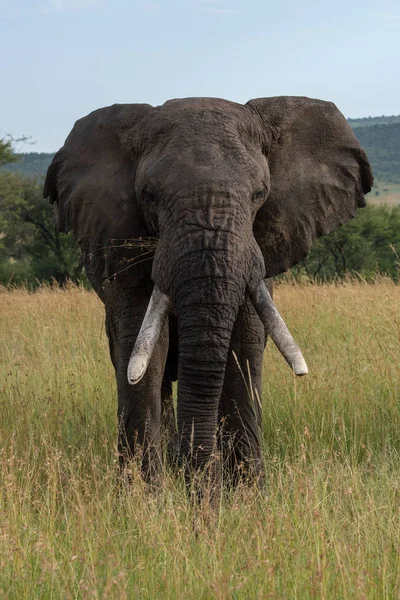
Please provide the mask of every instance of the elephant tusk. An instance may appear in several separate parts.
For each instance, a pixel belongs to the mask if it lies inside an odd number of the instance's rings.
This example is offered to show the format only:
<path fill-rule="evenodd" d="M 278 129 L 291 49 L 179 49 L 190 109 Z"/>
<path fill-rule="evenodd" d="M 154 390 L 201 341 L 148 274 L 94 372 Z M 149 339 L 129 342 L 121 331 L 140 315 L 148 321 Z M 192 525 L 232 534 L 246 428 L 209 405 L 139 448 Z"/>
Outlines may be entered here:
<path fill-rule="evenodd" d="M 155 285 L 147 309 L 128 364 L 127 373 L 128 381 L 131 385 L 135 385 L 142 379 L 146 371 L 158 340 L 169 310 L 170 304 L 169 298 Z"/>
<path fill-rule="evenodd" d="M 308 369 L 306 363 L 299 347 L 298 347 L 276 307 L 263 279 L 251 295 L 251 299 L 256 310 L 261 320 L 276 346 L 296 375 L 301 376 L 308 373 Z"/>

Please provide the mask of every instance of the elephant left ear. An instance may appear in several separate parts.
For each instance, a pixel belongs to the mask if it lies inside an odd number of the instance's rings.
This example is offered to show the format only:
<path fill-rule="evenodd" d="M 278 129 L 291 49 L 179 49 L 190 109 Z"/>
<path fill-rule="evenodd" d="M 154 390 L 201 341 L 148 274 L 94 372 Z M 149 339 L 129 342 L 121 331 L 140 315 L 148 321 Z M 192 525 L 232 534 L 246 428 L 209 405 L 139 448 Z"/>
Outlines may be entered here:
<path fill-rule="evenodd" d="M 303 97 L 275 97 L 250 100 L 246 105 L 260 118 L 268 140 L 272 140 L 265 150 L 271 174 L 271 191 L 265 203 L 258 212 L 254 225 L 255 236 L 264 256 L 267 277 L 271 277 L 288 270 L 307 255 L 315 238 L 330 232 L 354 216 L 357 208 L 365 206 L 364 194 L 369 192 L 373 184 L 372 170 L 367 157 L 342 113 L 332 103 Z"/>

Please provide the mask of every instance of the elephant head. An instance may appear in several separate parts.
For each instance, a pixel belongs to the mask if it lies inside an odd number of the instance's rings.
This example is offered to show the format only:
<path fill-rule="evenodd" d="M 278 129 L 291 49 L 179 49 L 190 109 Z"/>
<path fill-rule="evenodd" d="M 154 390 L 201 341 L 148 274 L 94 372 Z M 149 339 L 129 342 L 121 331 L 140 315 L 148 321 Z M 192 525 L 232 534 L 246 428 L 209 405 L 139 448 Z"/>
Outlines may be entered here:
<path fill-rule="evenodd" d="M 44 194 L 57 204 L 60 230 L 72 230 L 80 243 L 91 250 L 108 246 L 110 240 L 153 237 L 158 239 L 151 270 L 154 291 L 129 364 L 128 375 L 131 383 L 136 383 L 144 374 L 167 313 L 171 308 L 177 317 L 179 348 L 178 424 L 182 438 L 183 453 L 189 454 L 189 446 L 194 447 L 200 462 L 210 455 L 232 330 L 240 306 L 249 295 L 267 329 L 285 357 L 299 375 L 307 372 L 304 360 L 274 306 L 263 281 L 287 270 L 308 254 L 314 238 L 331 231 L 354 216 L 356 209 L 365 205 L 364 194 L 370 191 L 373 180 L 368 160 L 344 117 L 332 103 L 301 97 L 277 97 L 251 100 L 245 105 L 212 98 L 175 99 L 155 108 L 147 105 L 116 105 L 98 110 L 78 121 L 48 170 Z M 93 280 L 100 289 L 106 275 L 118 272 L 117 258 L 108 256 L 91 267 Z M 137 278 L 134 265 L 123 277 Z"/>

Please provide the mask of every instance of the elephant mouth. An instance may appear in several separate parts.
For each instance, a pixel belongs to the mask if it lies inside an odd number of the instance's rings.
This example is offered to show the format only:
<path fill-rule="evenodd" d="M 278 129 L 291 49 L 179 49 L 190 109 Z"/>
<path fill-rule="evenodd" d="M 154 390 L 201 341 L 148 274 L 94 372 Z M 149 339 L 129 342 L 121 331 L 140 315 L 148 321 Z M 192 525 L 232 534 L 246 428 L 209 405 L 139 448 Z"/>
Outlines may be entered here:
<path fill-rule="evenodd" d="M 169 297 L 165 294 L 155 284 L 152 295 L 130 358 L 127 371 L 128 382 L 132 385 L 138 384 L 145 374 L 169 311 L 171 304 Z M 307 365 L 301 351 L 276 307 L 265 283 L 262 279 L 250 295 L 253 304 L 265 328 L 281 354 L 297 376 L 302 376 L 308 373 Z"/>

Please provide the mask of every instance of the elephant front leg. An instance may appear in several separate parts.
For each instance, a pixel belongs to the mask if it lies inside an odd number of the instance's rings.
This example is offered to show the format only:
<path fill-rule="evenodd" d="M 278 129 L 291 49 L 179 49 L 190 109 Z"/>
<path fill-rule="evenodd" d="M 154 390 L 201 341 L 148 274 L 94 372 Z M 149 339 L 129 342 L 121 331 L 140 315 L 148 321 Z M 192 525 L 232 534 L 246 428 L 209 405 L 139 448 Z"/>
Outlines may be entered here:
<path fill-rule="evenodd" d="M 168 324 L 164 327 L 145 375 L 137 385 L 130 385 L 127 379 L 127 368 L 129 360 L 143 317 L 146 305 L 134 307 L 130 306 L 117 316 L 107 317 L 108 326 L 107 331 L 110 341 L 110 350 L 116 373 L 118 396 L 118 451 L 121 473 L 127 475 L 133 459 L 138 461 L 145 481 L 150 485 L 157 485 L 161 476 L 162 456 L 162 440 L 163 404 L 165 392 L 164 372 L 168 346 Z"/>
<path fill-rule="evenodd" d="M 264 328 L 251 302 L 247 300 L 240 310 L 233 331 L 223 390 L 219 407 L 219 443 L 222 453 L 224 468 L 230 484 L 235 485 L 240 481 L 256 484 L 263 488 L 265 480 L 264 463 L 261 450 L 262 426 L 262 409 L 261 405 L 262 385 L 262 366 L 266 337 Z"/>
<path fill-rule="evenodd" d="M 140 466 L 145 482 L 151 485 L 156 485 L 161 474 L 162 457 L 161 440 L 161 383 L 156 375 L 149 372 L 133 390 L 126 380 L 126 365 L 118 369 L 117 377 L 118 399 L 118 448 L 119 464 L 122 472 L 128 473 L 126 469 L 132 466 L 132 459 L 136 460 Z"/>

